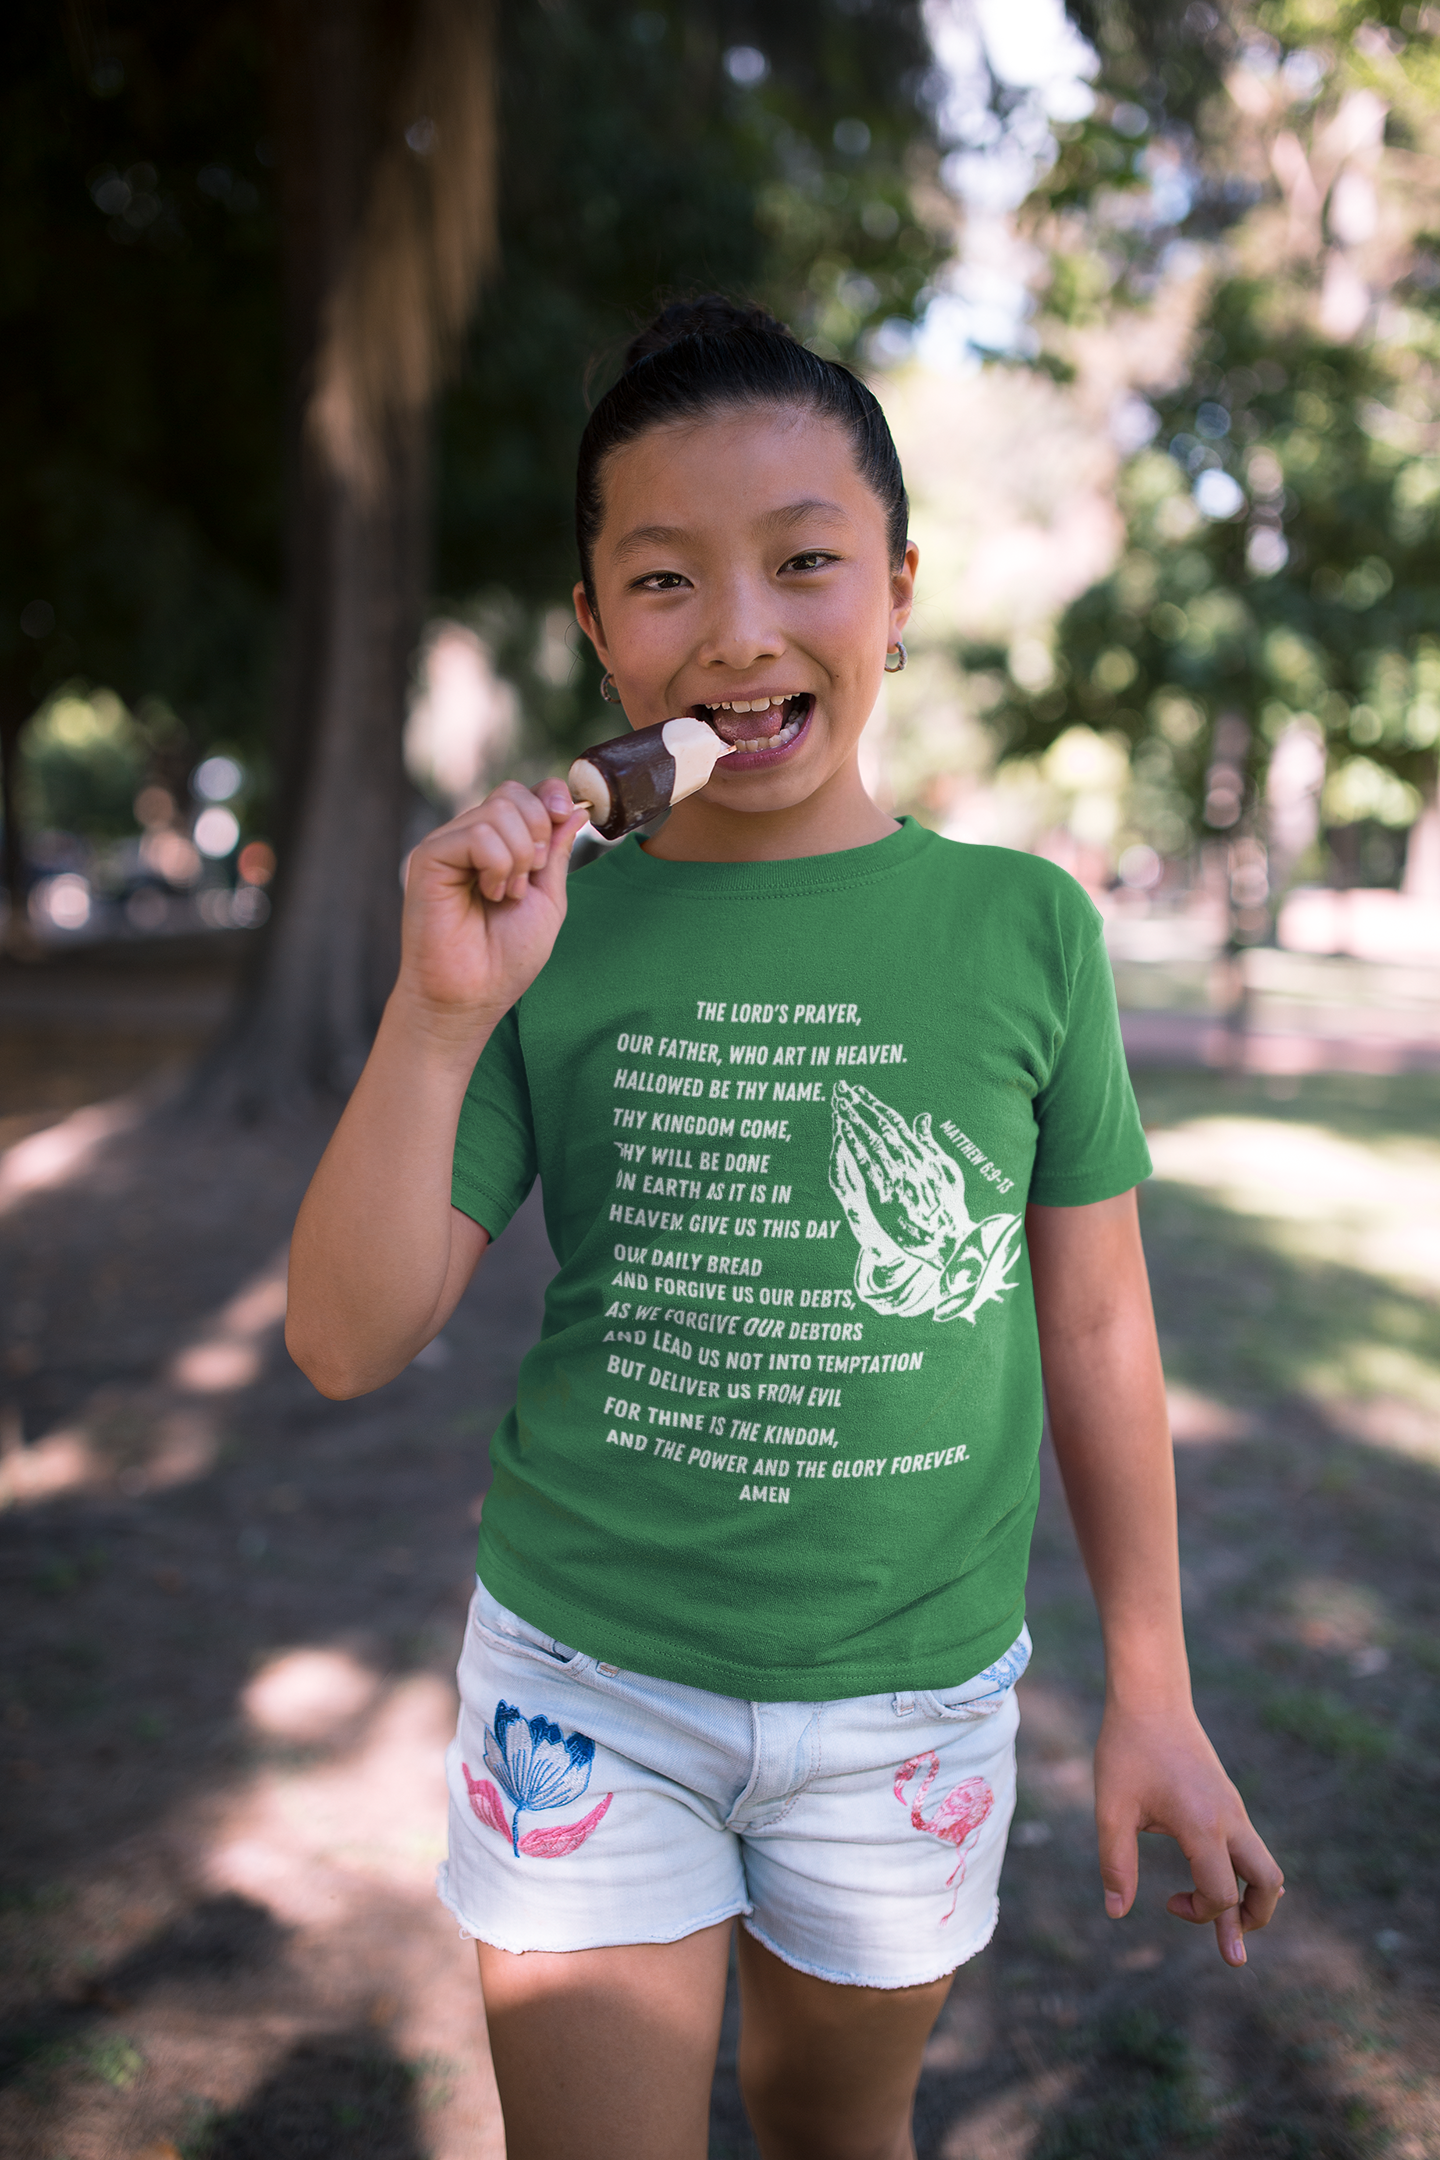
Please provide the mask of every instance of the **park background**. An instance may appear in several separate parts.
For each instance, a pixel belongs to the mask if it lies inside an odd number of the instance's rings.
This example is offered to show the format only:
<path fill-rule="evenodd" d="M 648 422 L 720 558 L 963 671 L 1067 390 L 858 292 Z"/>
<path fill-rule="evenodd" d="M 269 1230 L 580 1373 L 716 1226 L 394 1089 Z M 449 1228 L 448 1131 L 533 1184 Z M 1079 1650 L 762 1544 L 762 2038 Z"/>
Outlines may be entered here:
<path fill-rule="evenodd" d="M 323 1403 L 280 1345 L 287 1226 L 393 977 L 401 861 L 418 835 L 505 775 L 549 772 L 613 728 L 571 616 L 570 477 L 585 406 L 658 296 L 716 286 L 768 300 L 818 349 L 862 367 L 889 412 L 910 481 L 923 578 L 905 674 L 888 680 L 864 747 L 876 794 L 955 838 L 1042 850 L 1081 878 L 1102 908 L 1157 1175 L 1142 1199 L 1178 1449 L 1188 1621 L 1201 1710 L 1290 1880 L 1282 1919 L 1238 1976 L 1162 1912 L 1176 1856 L 1149 1852 L 1136 1915 L 1106 1924 L 1094 1875 L 1088 1755 L 1100 1704 L 1097 1632 L 1052 1476 L 1037 1533 L 1019 1815 L 995 1948 L 961 1975 L 928 2055 L 917 2126 L 925 2160 L 1440 2155 L 1436 1982 L 1440 1163 L 1440 459 L 1440 10 L 1376 0 L 809 0 L 613 5 L 607 0 L 314 0 L 310 6 L 25 5 L 12 13 L 0 130 L 4 952 L 0 960 L 0 1601 L 0 2141 L 23 2160 L 497 2157 L 503 2149 L 468 1954 L 429 1890 L 444 1831 L 439 1764 L 486 1452 L 552 1263 L 532 1207 L 416 1366 L 372 1399 Z M 712 2153 L 753 2154 L 733 2079 L 733 2012 L 715 2092 Z"/>

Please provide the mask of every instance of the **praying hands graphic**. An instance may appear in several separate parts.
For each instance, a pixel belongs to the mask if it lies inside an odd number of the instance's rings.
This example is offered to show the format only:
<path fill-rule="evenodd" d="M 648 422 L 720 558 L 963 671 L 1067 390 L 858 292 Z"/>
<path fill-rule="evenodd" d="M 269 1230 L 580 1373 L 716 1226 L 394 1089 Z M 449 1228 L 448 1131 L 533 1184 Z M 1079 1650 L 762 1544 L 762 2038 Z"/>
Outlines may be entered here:
<path fill-rule="evenodd" d="M 1022 1217 L 998 1212 L 977 1222 L 969 1215 L 961 1166 L 932 1136 L 930 1113 L 921 1113 L 911 1127 L 898 1112 L 863 1087 L 837 1080 L 832 1093 L 833 1129 L 830 1182 L 860 1246 L 855 1273 L 856 1294 L 880 1314 L 913 1319 L 928 1313 L 939 1323 L 962 1317 L 973 1325 L 980 1310 L 1015 1286 L 1011 1267 L 1018 1254 Z"/>

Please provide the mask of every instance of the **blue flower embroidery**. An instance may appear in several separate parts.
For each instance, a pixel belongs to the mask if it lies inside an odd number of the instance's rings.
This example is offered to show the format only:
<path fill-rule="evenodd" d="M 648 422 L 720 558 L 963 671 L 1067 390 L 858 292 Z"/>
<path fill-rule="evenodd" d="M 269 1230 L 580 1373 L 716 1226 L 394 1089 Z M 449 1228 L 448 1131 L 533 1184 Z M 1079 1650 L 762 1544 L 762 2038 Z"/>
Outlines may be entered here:
<path fill-rule="evenodd" d="M 520 1812 L 562 1808 L 580 1797 L 588 1788 L 595 1748 L 593 1739 L 575 1731 L 564 1737 L 559 1727 L 542 1714 L 526 1719 L 520 1709 L 499 1700 L 493 1726 L 485 1728 L 485 1763 L 511 1801 L 514 1811 L 511 1827 L 512 1846 L 517 1858 L 520 1852 Z"/>

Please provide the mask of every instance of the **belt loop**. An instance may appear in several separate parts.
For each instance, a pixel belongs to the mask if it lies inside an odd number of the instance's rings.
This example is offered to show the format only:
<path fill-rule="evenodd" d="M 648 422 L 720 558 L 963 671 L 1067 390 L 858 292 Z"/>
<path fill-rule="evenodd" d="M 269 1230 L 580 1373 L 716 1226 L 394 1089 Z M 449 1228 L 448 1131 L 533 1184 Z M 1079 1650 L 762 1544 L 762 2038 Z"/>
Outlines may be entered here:
<path fill-rule="evenodd" d="M 915 1705 L 913 1693 L 900 1692 L 895 1695 L 893 1701 L 894 1713 L 898 1716 L 907 1716 L 913 1713 Z"/>

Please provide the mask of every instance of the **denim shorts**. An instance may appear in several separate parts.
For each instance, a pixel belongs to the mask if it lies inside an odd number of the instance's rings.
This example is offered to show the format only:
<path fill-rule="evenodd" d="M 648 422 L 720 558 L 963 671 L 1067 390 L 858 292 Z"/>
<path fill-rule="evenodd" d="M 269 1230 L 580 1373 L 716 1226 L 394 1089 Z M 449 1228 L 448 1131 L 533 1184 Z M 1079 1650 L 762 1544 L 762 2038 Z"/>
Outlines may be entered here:
<path fill-rule="evenodd" d="M 458 1671 L 461 1704 L 456 1737 L 448 1751 L 449 1851 L 437 1888 L 466 1935 L 507 1951 L 562 1951 L 674 1940 L 737 1915 L 763 1945 L 797 1970 L 835 1983 L 890 1988 L 928 1983 L 954 1970 L 988 1943 L 998 1916 L 997 1887 L 1015 1795 L 1016 1683 L 1030 1659 L 1027 1629 L 995 1665 L 948 1690 L 889 1693 L 818 1703 L 751 1702 L 619 1670 L 553 1640 L 476 1587 Z"/>

